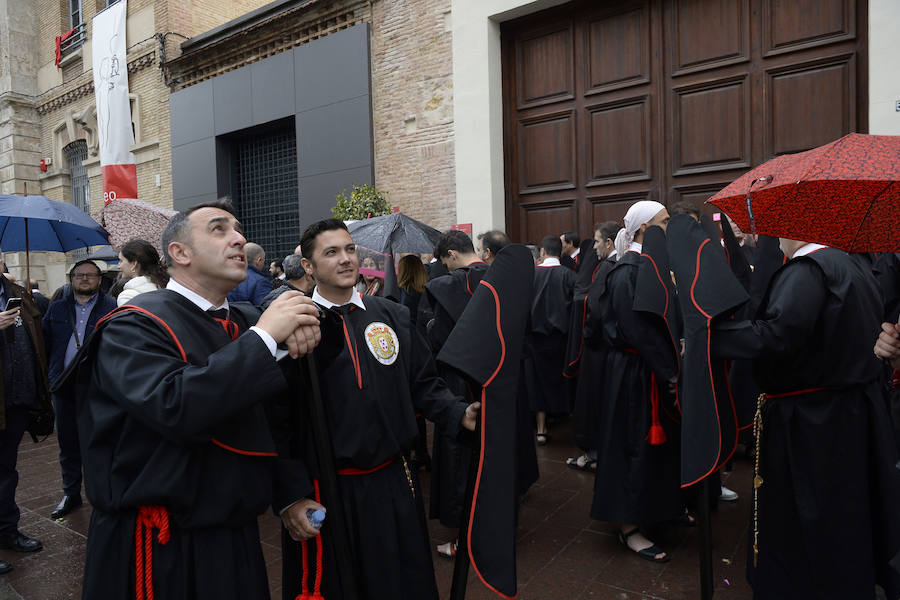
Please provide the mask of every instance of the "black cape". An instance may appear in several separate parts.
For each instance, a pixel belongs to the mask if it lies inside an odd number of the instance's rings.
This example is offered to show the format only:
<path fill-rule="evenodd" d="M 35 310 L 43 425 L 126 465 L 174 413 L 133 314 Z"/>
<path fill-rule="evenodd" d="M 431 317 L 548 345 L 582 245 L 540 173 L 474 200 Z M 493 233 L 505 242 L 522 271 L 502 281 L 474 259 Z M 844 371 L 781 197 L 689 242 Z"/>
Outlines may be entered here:
<path fill-rule="evenodd" d="M 531 325 L 525 362 L 525 380 L 531 410 L 558 414 L 570 412 L 571 386 L 563 374 L 566 364 L 566 340 L 569 329 L 573 299 L 574 284 L 576 276 L 574 272 L 561 266 L 537 267 L 534 272 L 534 293 L 531 303 Z"/>
<path fill-rule="evenodd" d="M 665 408 L 674 402 L 665 383 L 676 379 L 679 369 L 678 360 L 666 322 L 655 313 L 635 310 L 636 289 L 642 257 L 636 251 L 627 251 L 618 261 L 607 277 L 604 291 L 598 302 L 598 317 L 607 351 L 599 394 L 601 401 L 597 473 L 591 515 L 593 519 L 623 523 L 650 524 L 676 518 L 682 510 L 679 482 L 679 463 L 680 447 L 678 417 Z M 651 444 L 647 439 L 652 423 L 652 400 L 656 396 L 660 407 L 659 420 L 667 441 L 661 444 Z"/>
<path fill-rule="evenodd" d="M 268 586 L 256 519 L 270 505 L 275 452 L 262 404 L 267 398 L 284 392 L 285 380 L 260 336 L 246 330 L 258 317 L 256 308 L 232 305 L 230 326 L 222 323 L 176 292 L 165 289 L 142 294 L 104 319 L 73 362 L 59 393 L 77 398 L 78 421 L 87 495 L 92 505 L 82 597 L 126 599 L 135 597 L 135 542 L 138 507 L 163 506 L 168 514 L 170 540 L 163 544 L 152 530 L 153 588 L 159 598 L 268 598 Z"/>
<path fill-rule="evenodd" d="M 420 488 L 415 471 L 406 469 L 404 458 L 415 445 L 418 433 L 415 414 L 419 413 L 434 422 L 436 432 L 457 435 L 467 403 L 450 391 L 438 374 L 425 340 L 412 328 L 407 307 L 382 298 L 365 296 L 365 310 L 352 305 L 332 309 L 345 342 L 336 356 L 319 356 L 319 377 L 339 475 L 341 499 L 321 498 L 323 505 L 342 501 L 360 579 L 358 587 L 367 598 L 438 598 Z M 327 517 L 319 539 L 300 544 L 283 535 L 283 598 L 295 598 L 303 585 L 315 580 L 316 572 L 322 572 L 321 587 L 328 600 L 340 600 L 342 592 L 335 568 Z M 278 478 L 276 497 L 287 503 L 303 498 L 310 485 L 298 471 L 293 478 Z M 286 448 L 308 449 L 309 430 L 292 432 L 301 439 L 289 441 Z M 300 457 L 307 461 L 305 472 L 315 471 L 311 457 Z"/>
<path fill-rule="evenodd" d="M 872 356 L 872 343 L 879 333 L 882 308 L 875 279 L 844 252 L 827 248 L 790 260 L 775 274 L 754 320 L 718 323 L 712 335 L 712 350 L 715 357 L 753 359 L 756 378 L 763 391 L 774 396 L 764 404 L 760 462 L 758 567 L 754 568 L 750 551 L 749 579 L 758 598 L 869 598 L 876 582 L 884 586 L 890 599 L 900 594 L 900 580 L 887 564 L 900 548 L 900 472 L 894 466 L 896 454 L 878 382 L 881 362 Z"/>
<path fill-rule="evenodd" d="M 580 267 L 577 271 L 574 285 L 573 300 L 567 339 L 566 356 L 564 374 L 567 378 L 574 378 L 578 375 L 584 342 L 583 332 L 587 309 L 587 296 L 600 264 L 599 259 L 592 245 L 587 250 L 583 249 L 579 256 L 582 258 Z"/>
<path fill-rule="evenodd" d="M 669 222 L 669 253 L 679 291 L 685 326 L 685 344 L 681 390 L 682 427 L 681 486 L 693 485 L 719 469 L 732 455 L 736 447 L 739 428 L 736 411 L 727 378 L 728 366 L 725 360 L 712 361 L 709 352 L 710 329 L 714 320 L 726 318 L 750 298 L 731 270 L 718 242 L 709 238 L 703 228 L 689 215 L 676 215 Z"/>
<path fill-rule="evenodd" d="M 450 528 L 456 528 L 460 526 L 464 506 L 466 485 L 472 460 L 472 449 L 470 445 L 461 442 L 457 436 L 433 435 L 431 486 L 429 501 L 429 516 Z M 434 311 L 434 317 L 428 328 L 428 338 L 430 346 L 435 354 L 440 352 L 488 269 L 485 263 L 477 262 L 430 281 L 426 287 L 426 294 Z M 467 380 L 456 371 L 438 363 L 438 371 L 452 390 L 470 402 L 475 400 Z"/>
<path fill-rule="evenodd" d="M 464 373 L 480 386 L 479 399 L 482 403 L 480 452 L 474 496 L 472 500 L 468 537 L 464 542 L 476 574 L 486 586 L 504 597 L 513 597 L 517 593 L 515 556 L 516 502 L 516 400 L 521 354 L 529 314 L 527 301 L 532 292 L 533 260 L 530 251 L 522 245 L 508 245 L 499 252 L 438 357 L 439 361 Z"/>

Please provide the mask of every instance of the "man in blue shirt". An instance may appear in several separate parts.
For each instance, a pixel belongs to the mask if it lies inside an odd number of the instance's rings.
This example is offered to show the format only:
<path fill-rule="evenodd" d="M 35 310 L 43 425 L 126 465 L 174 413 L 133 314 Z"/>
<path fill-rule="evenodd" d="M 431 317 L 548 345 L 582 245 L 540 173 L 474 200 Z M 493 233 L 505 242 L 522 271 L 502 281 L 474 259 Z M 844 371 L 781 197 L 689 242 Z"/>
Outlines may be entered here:
<path fill-rule="evenodd" d="M 247 301 L 258 307 L 273 288 L 272 281 L 263 271 L 265 263 L 265 250 L 257 244 L 248 241 L 244 247 L 247 269 L 247 277 L 232 291 L 227 296 L 227 301 L 232 302 Z"/>
<path fill-rule="evenodd" d="M 100 290 L 101 271 L 92 261 L 84 260 L 77 263 L 70 272 L 70 291 L 63 298 L 51 304 L 43 320 L 43 328 L 48 360 L 48 372 L 51 389 L 95 327 L 98 320 L 117 307 L 116 302 Z M 60 453 L 59 458 L 62 472 L 63 498 L 51 514 L 53 519 L 61 518 L 82 504 L 81 492 L 82 476 L 82 465 L 74 404 L 61 399 L 54 395 L 53 402 L 55 409 Z"/>

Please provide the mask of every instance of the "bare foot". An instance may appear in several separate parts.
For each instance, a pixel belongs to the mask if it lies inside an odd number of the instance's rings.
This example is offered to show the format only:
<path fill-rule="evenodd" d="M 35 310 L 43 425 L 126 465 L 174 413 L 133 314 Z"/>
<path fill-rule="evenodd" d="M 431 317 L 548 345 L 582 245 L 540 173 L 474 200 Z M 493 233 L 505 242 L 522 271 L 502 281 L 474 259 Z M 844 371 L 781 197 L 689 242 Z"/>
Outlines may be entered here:
<path fill-rule="evenodd" d="M 638 531 L 631 534 L 626 537 L 626 532 L 633 530 L 635 528 L 628 526 L 630 527 L 623 527 L 620 532 L 628 548 L 635 552 L 640 552 L 640 551 L 654 546 L 655 544 Z M 666 552 L 661 552 L 654 555 L 655 560 L 663 560 L 666 556 Z"/>

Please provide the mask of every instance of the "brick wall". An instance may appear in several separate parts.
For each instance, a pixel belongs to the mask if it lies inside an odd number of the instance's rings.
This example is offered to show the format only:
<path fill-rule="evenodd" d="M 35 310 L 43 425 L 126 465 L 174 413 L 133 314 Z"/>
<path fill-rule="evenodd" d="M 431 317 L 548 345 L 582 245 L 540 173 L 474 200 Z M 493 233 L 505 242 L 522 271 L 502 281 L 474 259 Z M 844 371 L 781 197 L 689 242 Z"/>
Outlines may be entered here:
<path fill-rule="evenodd" d="M 400 207 L 404 213 L 444 230 L 456 222 L 453 129 L 452 47 L 449 26 L 450 0 L 380 0 L 374 4 L 372 18 L 372 72 L 376 186 L 387 193 L 391 205 Z"/>

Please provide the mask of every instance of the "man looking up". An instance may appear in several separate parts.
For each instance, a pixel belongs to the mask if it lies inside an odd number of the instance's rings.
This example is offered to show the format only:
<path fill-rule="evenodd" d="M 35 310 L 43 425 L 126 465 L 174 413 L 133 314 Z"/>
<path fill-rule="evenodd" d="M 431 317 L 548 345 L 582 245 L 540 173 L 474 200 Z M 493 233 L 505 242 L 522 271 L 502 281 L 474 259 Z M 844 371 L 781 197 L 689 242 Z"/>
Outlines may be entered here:
<path fill-rule="evenodd" d="M 261 246 L 252 242 L 247 242 L 244 246 L 244 253 L 246 257 L 246 278 L 241 282 L 228 294 L 227 299 L 231 302 L 247 301 L 258 307 L 267 294 L 272 291 L 272 280 L 263 273 L 265 266 L 265 252 Z"/>
<path fill-rule="evenodd" d="M 78 366 L 66 378 L 62 392 L 77 395 L 87 496 L 94 506 L 88 536 L 82 598 L 131 599 L 137 597 L 176 599 L 213 598 L 269 598 L 269 590 L 256 519 L 271 504 L 275 451 L 262 402 L 286 391 L 285 381 L 275 361 L 277 343 L 285 342 L 292 356 L 308 353 L 319 342 L 318 311 L 310 300 L 294 290 L 283 293 L 262 315 L 253 307 L 229 305 L 225 295 L 246 278 L 245 239 L 229 202 L 217 201 L 178 212 L 161 235 L 171 277 L 166 289 L 143 293 L 104 319 L 74 362 Z"/>
<path fill-rule="evenodd" d="M 50 387 L 54 387 L 59 377 L 94 330 L 98 320 L 116 308 L 116 301 L 100 291 L 101 271 L 92 261 L 83 260 L 76 263 L 70 272 L 70 289 L 63 298 L 52 303 L 43 320 L 43 328 L 49 363 L 48 368 Z M 50 515 L 55 519 L 63 517 L 81 505 L 82 465 L 77 426 L 76 408 L 74 403 L 53 395 L 53 402 L 55 410 L 60 464 L 62 472 L 63 498 Z"/>
<path fill-rule="evenodd" d="M 438 598 L 424 517 L 424 509 L 415 471 L 409 468 L 405 455 L 414 448 L 417 435 L 416 412 L 433 421 L 438 432 L 451 436 L 464 428 L 473 431 L 480 404 L 468 405 L 451 393 L 438 375 L 424 339 L 412 328 L 407 307 L 372 295 L 364 298 L 355 290 L 359 266 L 355 244 L 342 220 L 328 219 L 309 225 L 301 240 L 304 267 L 317 283 L 312 299 L 338 322 L 337 330 L 344 333 L 344 346 L 338 355 L 320 360 L 320 377 L 323 401 L 327 412 L 342 498 L 323 498 L 323 504 L 343 502 L 359 579 L 358 588 L 365 591 L 365 598 L 411 598 L 425 600 Z M 279 479 L 275 497 L 296 499 L 292 505 L 273 507 L 281 513 L 285 527 L 295 539 L 307 539 L 311 533 L 306 513 L 310 504 L 302 499 L 311 487 L 298 470 L 293 478 Z M 283 536 L 284 597 L 294 599 L 310 579 L 302 557 L 309 555 Z M 340 598 L 340 581 L 325 549 L 323 592 L 326 598 Z M 296 431 L 292 448 L 305 449 L 309 430 Z M 317 471 L 317 465 L 307 465 L 307 471 Z M 332 543 L 326 532 L 325 545 Z"/>

